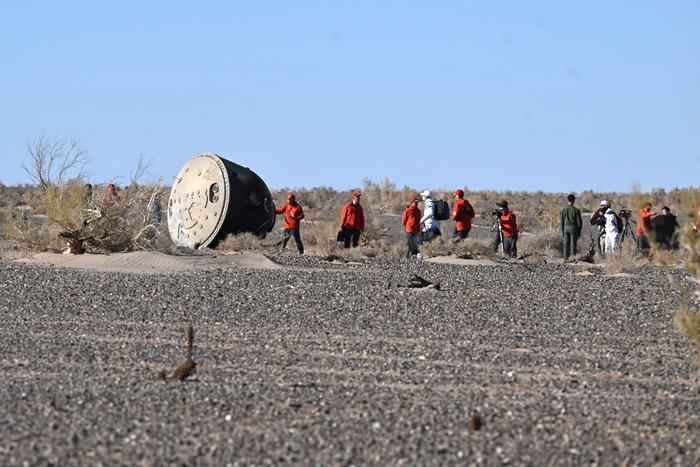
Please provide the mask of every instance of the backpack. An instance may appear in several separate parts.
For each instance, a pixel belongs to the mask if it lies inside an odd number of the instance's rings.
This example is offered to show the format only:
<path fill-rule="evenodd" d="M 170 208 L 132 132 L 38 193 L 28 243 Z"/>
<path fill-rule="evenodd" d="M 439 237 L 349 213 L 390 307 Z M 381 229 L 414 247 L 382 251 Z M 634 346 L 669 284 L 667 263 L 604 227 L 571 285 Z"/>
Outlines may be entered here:
<path fill-rule="evenodd" d="M 615 217 L 615 223 L 617 228 L 617 232 L 620 233 L 622 233 L 623 227 L 624 226 L 622 218 L 615 212 L 613 212 L 613 213 Z"/>
<path fill-rule="evenodd" d="M 446 220 L 450 219 L 451 208 L 448 202 L 444 200 L 434 200 L 434 204 L 433 215 L 434 219 L 439 220 Z"/>

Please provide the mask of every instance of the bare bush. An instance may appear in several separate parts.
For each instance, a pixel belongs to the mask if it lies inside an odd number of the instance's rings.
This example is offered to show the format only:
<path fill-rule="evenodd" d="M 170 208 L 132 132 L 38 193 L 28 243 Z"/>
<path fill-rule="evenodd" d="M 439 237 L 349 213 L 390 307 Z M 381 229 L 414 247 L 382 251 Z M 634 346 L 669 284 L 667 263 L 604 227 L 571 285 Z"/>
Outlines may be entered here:
<path fill-rule="evenodd" d="M 419 248 L 420 252 L 425 258 L 429 258 L 443 256 L 447 256 L 451 253 L 449 241 L 445 241 L 443 237 L 439 237 L 427 242 L 420 244 Z"/>
<path fill-rule="evenodd" d="M 308 234 L 308 244 L 312 246 L 314 251 L 319 255 L 326 256 L 334 254 L 338 254 L 339 249 L 339 244 L 337 240 L 337 233 L 339 229 L 338 225 L 334 221 L 320 220 L 311 220 L 306 223 Z"/>
<path fill-rule="evenodd" d="M 696 351 L 696 365 L 700 366 L 700 313 L 690 311 L 687 303 L 686 302 L 674 316 L 674 321 L 679 331 L 691 341 Z"/>
<path fill-rule="evenodd" d="M 259 252 L 268 250 L 272 247 L 263 243 L 263 241 L 257 236 L 248 232 L 235 234 L 230 234 L 222 241 L 217 245 L 216 249 L 222 251 L 233 252 L 252 251 Z"/>
<path fill-rule="evenodd" d="M 642 267 L 649 264 L 649 260 L 638 251 L 634 242 L 630 240 L 623 243 L 612 253 L 607 253 L 604 257 L 604 262 L 606 267 L 606 271 L 611 274 L 620 273 L 633 273 L 637 271 Z"/>
<path fill-rule="evenodd" d="M 45 222 L 41 222 L 33 215 L 31 209 L 14 208 L 10 210 L 8 217 L 3 225 L 2 232 L 3 237 L 15 245 L 33 251 L 47 251 L 58 252 L 65 248 L 65 244 Z"/>
<path fill-rule="evenodd" d="M 469 238 L 456 242 L 446 239 L 443 237 L 439 237 L 429 242 L 423 243 L 418 247 L 423 256 L 427 258 L 441 256 L 454 256 L 465 259 L 491 258 L 496 256 L 488 240 L 476 239 Z"/>
<path fill-rule="evenodd" d="M 56 238 L 62 238 L 68 245 L 71 253 L 124 251 L 134 249 L 152 249 L 163 243 L 161 231 L 158 227 L 160 221 L 153 218 L 156 207 L 160 205 L 163 192 L 159 185 L 147 186 L 138 184 L 139 178 L 146 173 L 148 165 L 141 158 L 132 174 L 128 188 L 117 194 L 105 194 L 98 198 L 85 190 L 85 177 L 83 169 L 87 161 L 87 152 L 80 147 L 77 141 L 68 142 L 58 139 L 51 141 L 41 136 L 27 145 L 31 163 L 24 167 L 30 177 L 40 188 L 46 209 L 47 223 L 38 228 L 32 224 L 30 219 L 19 218 L 10 228 L 10 238 L 19 244 L 36 250 L 55 250 Z"/>
<path fill-rule="evenodd" d="M 563 257 L 563 238 L 561 234 L 558 230 L 547 230 L 530 235 L 520 235 L 518 242 L 518 247 L 520 255 L 542 255 L 553 258 Z"/>
<path fill-rule="evenodd" d="M 456 243 L 451 243 L 451 251 L 455 256 L 466 259 L 490 258 L 495 256 L 490 242 L 486 240 L 468 238 Z"/>

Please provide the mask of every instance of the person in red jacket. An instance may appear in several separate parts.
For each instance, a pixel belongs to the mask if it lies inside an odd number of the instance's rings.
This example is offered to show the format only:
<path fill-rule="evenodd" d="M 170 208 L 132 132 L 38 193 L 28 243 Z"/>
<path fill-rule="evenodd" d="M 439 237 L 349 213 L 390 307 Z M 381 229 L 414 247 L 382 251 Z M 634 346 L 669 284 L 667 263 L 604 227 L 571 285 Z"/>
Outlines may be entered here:
<path fill-rule="evenodd" d="M 282 244 L 282 249 L 286 248 L 289 238 L 293 236 L 299 253 L 300 254 L 304 254 L 304 249 L 300 234 L 300 222 L 304 217 L 304 213 L 301 205 L 297 202 L 294 194 L 290 193 L 287 197 L 287 203 L 281 207 L 276 208 L 276 214 L 284 214 L 284 234 Z"/>
<path fill-rule="evenodd" d="M 452 209 L 451 219 L 455 222 L 455 230 L 453 236 L 454 240 L 458 242 L 463 239 L 467 238 L 471 229 L 471 222 L 475 215 L 474 209 L 468 200 L 464 199 L 464 190 L 459 189 L 454 192 L 455 198 L 455 202 Z"/>
<path fill-rule="evenodd" d="M 494 251 L 498 251 L 498 246 L 503 242 L 503 250 L 504 254 L 513 258 L 517 257 L 517 249 L 518 229 L 515 215 L 508 207 L 508 202 L 504 200 L 496 204 L 498 208 L 498 220 L 500 231 L 492 247 Z"/>
<path fill-rule="evenodd" d="M 415 198 L 411 198 L 402 216 L 402 224 L 407 235 L 407 244 L 408 248 L 407 257 L 417 256 L 418 252 L 418 240 L 420 237 L 420 227 L 421 212 L 418 206 L 418 199 L 414 197 Z"/>
<path fill-rule="evenodd" d="M 360 203 L 361 192 L 353 192 L 351 201 L 344 206 L 341 213 L 340 222 L 341 229 L 343 233 L 344 243 L 344 248 L 350 248 L 351 242 L 352 240 L 352 247 L 357 247 L 361 233 L 364 230 L 365 224 L 363 209 Z"/>
<path fill-rule="evenodd" d="M 651 246 L 650 240 L 653 240 L 653 235 L 654 231 L 651 220 L 652 217 L 657 215 L 657 213 L 652 212 L 652 203 L 648 201 L 640 211 L 636 229 L 637 239 L 637 245 L 640 251 L 641 251 L 645 254 L 649 254 Z"/>

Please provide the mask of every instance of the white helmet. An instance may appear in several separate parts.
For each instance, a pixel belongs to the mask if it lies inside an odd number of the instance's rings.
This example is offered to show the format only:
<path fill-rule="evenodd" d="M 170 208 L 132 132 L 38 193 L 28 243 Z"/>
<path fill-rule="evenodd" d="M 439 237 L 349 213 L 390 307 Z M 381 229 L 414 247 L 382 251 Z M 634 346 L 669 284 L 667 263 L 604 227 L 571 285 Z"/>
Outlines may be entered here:
<path fill-rule="evenodd" d="M 432 196 L 432 194 L 430 190 L 424 190 L 421 194 L 421 196 L 430 197 Z"/>
<path fill-rule="evenodd" d="M 602 200 L 600 203 L 600 206 L 609 207 L 610 207 L 610 202 L 606 200 Z"/>

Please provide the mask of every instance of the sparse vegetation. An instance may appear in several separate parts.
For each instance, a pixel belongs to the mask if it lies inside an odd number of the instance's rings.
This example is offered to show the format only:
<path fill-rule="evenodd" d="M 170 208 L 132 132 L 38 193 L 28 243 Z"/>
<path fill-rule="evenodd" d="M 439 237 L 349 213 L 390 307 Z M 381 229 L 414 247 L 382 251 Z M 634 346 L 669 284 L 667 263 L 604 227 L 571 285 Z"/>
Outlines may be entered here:
<path fill-rule="evenodd" d="M 40 223 L 32 211 L 34 206 L 17 206 L 13 208 L 3 231 L 4 237 L 20 246 L 37 251 L 58 251 L 67 243 L 71 253 L 98 252 L 112 252 L 155 248 L 168 240 L 161 235 L 157 220 L 151 217 L 164 192 L 159 185 L 149 186 L 138 183 L 148 167 L 141 159 L 132 174 L 129 186 L 115 196 L 110 196 L 99 187 L 91 193 L 85 190 L 85 176 L 83 168 L 87 162 L 87 152 L 80 147 L 78 141 L 50 140 L 41 136 L 28 144 L 30 163 L 25 169 L 29 177 L 39 188 L 40 205 L 44 207 L 46 214 L 46 221 Z"/>
<path fill-rule="evenodd" d="M 700 367 L 700 313 L 691 310 L 690 304 L 692 299 L 689 293 L 688 297 L 675 316 L 674 321 L 680 332 L 688 338 L 694 346 L 696 351 L 696 362 Z M 682 233 L 681 238 L 681 243 L 682 247 L 687 253 L 685 267 L 694 277 L 700 283 L 700 234 L 694 231 L 690 227 L 686 227 Z M 700 301 L 700 291 L 695 290 L 695 301 Z"/>
<path fill-rule="evenodd" d="M 272 247 L 255 235 L 251 233 L 245 232 L 246 233 L 232 234 L 229 235 L 217 245 L 216 249 L 221 251 L 230 252 L 254 251 L 259 252 L 270 250 Z"/>
<path fill-rule="evenodd" d="M 641 254 L 637 249 L 634 241 L 630 238 L 618 246 L 617 250 L 604 256 L 604 262 L 606 270 L 609 274 L 626 273 L 632 273 L 639 268 L 649 264 L 649 259 Z"/>
<path fill-rule="evenodd" d="M 563 239 L 561 233 L 557 230 L 546 230 L 532 235 L 521 235 L 518 240 L 518 250 L 520 255 L 529 255 L 538 254 L 554 258 L 561 258 L 563 255 Z"/>

